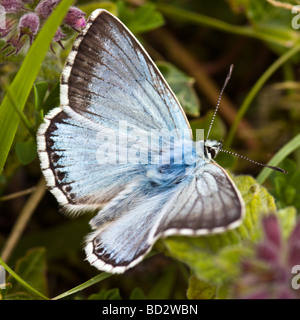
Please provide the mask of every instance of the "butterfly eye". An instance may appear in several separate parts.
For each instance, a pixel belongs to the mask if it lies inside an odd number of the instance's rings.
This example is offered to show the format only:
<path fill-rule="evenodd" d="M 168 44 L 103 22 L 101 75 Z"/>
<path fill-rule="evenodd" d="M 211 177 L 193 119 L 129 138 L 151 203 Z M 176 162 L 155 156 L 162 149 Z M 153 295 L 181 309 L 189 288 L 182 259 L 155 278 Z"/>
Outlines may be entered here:
<path fill-rule="evenodd" d="M 215 149 L 210 147 L 207 147 L 207 150 L 210 155 L 212 159 L 215 158 L 216 154 Z"/>

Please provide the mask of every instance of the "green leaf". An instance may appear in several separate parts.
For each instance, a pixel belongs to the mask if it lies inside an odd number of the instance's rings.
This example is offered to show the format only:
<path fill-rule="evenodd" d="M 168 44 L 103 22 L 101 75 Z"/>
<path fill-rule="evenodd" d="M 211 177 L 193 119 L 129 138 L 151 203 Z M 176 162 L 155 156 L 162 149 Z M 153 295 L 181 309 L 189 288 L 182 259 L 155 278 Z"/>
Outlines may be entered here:
<path fill-rule="evenodd" d="M 265 188 L 259 186 L 253 178 L 249 176 L 240 176 L 233 178 L 243 197 L 246 207 L 246 215 L 241 226 L 233 230 L 220 234 L 197 237 L 171 237 L 164 240 L 165 245 L 170 252 L 172 256 L 188 264 L 196 276 L 203 281 L 217 286 L 221 285 L 237 276 L 240 270 L 238 262 L 244 257 L 249 255 L 252 251 L 246 248 L 243 243 L 256 242 L 261 236 L 260 220 L 261 216 L 270 212 L 274 212 L 276 208 L 273 197 L 269 195 Z"/>
<path fill-rule="evenodd" d="M 150 3 L 140 6 L 133 11 L 127 8 L 127 4 L 123 1 L 117 3 L 118 15 L 121 21 L 134 33 L 141 33 L 155 29 L 164 25 L 164 20 L 162 14 L 156 10 L 156 6 Z"/>
<path fill-rule="evenodd" d="M 293 207 L 286 207 L 286 208 L 279 210 L 278 209 L 278 214 L 279 222 L 281 226 L 281 229 L 283 234 L 283 238 L 288 238 L 295 226 L 296 225 L 297 213 L 296 209 Z"/>
<path fill-rule="evenodd" d="M 187 293 L 188 300 L 189 299 L 211 299 L 215 298 L 217 289 L 217 287 L 208 283 L 198 279 L 196 276 L 192 276 L 189 280 L 189 287 Z"/>
<path fill-rule="evenodd" d="M 20 161 L 23 165 L 26 165 L 33 161 L 36 158 L 37 154 L 37 147 L 36 142 L 31 139 L 27 141 L 17 142 L 16 147 L 16 153 Z"/>
<path fill-rule="evenodd" d="M 48 83 L 43 81 L 41 82 L 35 83 L 34 86 L 35 103 L 35 107 L 37 110 L 41 110 L 42 108 L 43 102 L 48 89 Z"/>
<path fill-rule="evenodd" d="M 283 8 L 277 7 L 271 4 L 266 1 L 246 1 L 245 12 L 255 31 L 264 33 L 274 37 L 280 38 L 292 47 L 299 39 L 299 32 L 291 27 L 291 25 L 294 14 L 291 14 L 291 10 L 287 10 Z M 283 53 L 282 46 L 274 45 L 273 43 L 272 48 L 279 53 Z"/>
<path fill-rule="evenodd" d="M 157 65 L 179 101 L 187 115 L 194 117 L 198 117 L 200 114 L 200 103 L 198 97 L 194 88 L 194 79 L 188 76 L 170 63 L 164 62 L 156 62 Z"/>
<path fill-rule="evenodd" d="M 46 253 L 44 248 L 36 248 L 28 251 L 25 256 L 18 260 L 14 271 L 18 276 L 18 278 L 11 276 L 6 280 L 12 284 L 12 288 L 7 295 L 7 299 L 15 298 L 20 299 L 21 296 L 25 296 L 30 295 L 36 298 L 42 295 L 47 295 L 48 290 L 47 286 L 46 275 Z M 24 280 L 26 283 L 30 283 L 30 287 L 34 288 L 39 294 L 38 296 L 35 291 L 30 290 L 24 293 Z"/>
<path fill-rule="evenodd" d="M 16 103 L 21 113 L 24 107 L 35 79 L 38 73 L 46 53 L 58 27 L 62 21 L 68 9 L 73 2 L 73 0 L 66 0 L 60 2 L 58 6 L 47 20 L 28 52 L 17 74 L 9 88 L 9 90 L 13 95 Z M 20 119 L 13 106 L 13 102 L 9 98 L 7 94 L 3 100 L 0 109 L 0 173 L 1 173 L 6 160 L 14 138 Z"/>

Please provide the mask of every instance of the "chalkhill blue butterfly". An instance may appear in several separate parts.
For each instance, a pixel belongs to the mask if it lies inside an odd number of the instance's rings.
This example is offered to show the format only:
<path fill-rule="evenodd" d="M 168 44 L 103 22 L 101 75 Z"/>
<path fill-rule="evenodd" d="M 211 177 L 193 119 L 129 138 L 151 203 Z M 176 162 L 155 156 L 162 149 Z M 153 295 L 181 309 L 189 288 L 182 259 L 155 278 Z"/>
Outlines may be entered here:
<path fill-rule="evenodd" d="M 188 235 L 192 236 L 216 233 L 237 227 L 244 217 L 245 207 L 241 194 L 224 169 L 213 160 L 223 146 L 221 142 L 204 139 L 194 143 L 188 120 L 176 97 L 149 56 L 131 32 L 115 16 L 100 8 L 92 13 L 85 27 L 74 43 L 62 73 L 60 91 L 60 107 L 51 110 L 38 130 L 38 148 L 42 171 L 50 190 L 64 210 L 76 214 L 87 211 L 97 212 L 90 222 L 93 232 L 87 237 L 85 249 L 87 260 L 98 269 L 113 273 L 121 273 L 139 263 L 151 249 L 158 238 L 174 235 Z"/>

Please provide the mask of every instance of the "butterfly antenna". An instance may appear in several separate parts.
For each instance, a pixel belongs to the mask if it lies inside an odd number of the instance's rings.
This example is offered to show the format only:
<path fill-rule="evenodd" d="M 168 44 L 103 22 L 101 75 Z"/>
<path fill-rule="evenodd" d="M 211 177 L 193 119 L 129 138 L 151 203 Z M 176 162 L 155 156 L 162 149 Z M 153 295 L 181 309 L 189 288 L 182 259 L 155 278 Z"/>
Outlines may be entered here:
<path fill-rule="evenodd" d="M 217 113 L 221 100 L 223 93 L 227 85 L 232 73 L 233 68 L 233 64 L 231 64 L 230 67 L 229 71 L 226 78 L 222 89 L 219 96 L 216 107 L 209 127 L 207 136 L 206 140 L 208 139 L 211 129 Z"/>
<path fill-rule="evenodd" d="M 282 172 L 287 174 L 288 172 L 283 169 L 278 167 L 272 166 L 266 164 L 260 163 L 244 156 L 238 154 L 227 150 L 221 149 L 220 150 L 220 151 L 237 156 L 248 161 L 250 161 L 250 162 L 260 166 L 266 167 L 277 171 Z"/>

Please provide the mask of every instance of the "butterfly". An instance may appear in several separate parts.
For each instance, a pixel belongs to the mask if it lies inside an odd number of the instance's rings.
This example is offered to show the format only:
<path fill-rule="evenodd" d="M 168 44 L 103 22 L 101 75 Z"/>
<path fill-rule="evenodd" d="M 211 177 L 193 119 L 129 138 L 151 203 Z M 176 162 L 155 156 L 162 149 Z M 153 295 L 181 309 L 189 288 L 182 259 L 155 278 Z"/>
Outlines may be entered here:
<path fill-rule="evenodd" d="M 245 207 L 241 194 L 225 170 L 214 161 L 222 146 L 221 142 L 204 139 L 194 143 L 188 120 L 179 102 L 154 63 L 139 42 L 120 20 L 105 10 L 98 9 L 91 14 L 83 31 L 76 39 L 63 69 L 60 88 L 60 107 L 52 109 L 46 116 L 38 131 L 37 137 L 40 162 L 48 187 L 63 209 L 74 215 L 92 210 L 96 215 L 89 221 L 93 232 L 87 236 L 85 248 L 86 258 L 90 264 L 101 270 L 112 273 L 122 273 L 139 263 L 151 249 L 158 239 L 172 235 L 185 235 L 192 236 L 219 233 L 236 227 L 242 222 L 245 212 Z"/>

